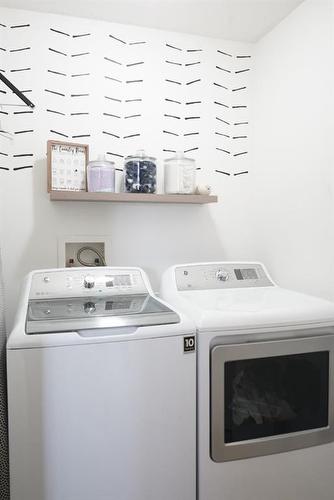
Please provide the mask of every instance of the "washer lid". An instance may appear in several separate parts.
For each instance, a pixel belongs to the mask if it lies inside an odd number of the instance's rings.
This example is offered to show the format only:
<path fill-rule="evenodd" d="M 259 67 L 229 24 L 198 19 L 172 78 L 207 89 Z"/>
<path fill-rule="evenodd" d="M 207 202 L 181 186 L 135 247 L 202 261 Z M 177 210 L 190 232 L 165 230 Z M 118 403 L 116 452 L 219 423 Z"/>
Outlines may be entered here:
<path fill-rule="evenodd" d="M 142 326 L 179 323 L 180 321 L 178 314 L 149 294 L 127 294 L 98 297 L 94 296 L 89 296 L 74 298 L 29 300 L 26 324 L 26 334 L 53 333 L 79 330 L 133 326 Z"/>
<path fill-rule="evenodd" d="M 276 287 L 270 287 L 239 289 L 219 290 L 196 290 L 179 292 L 173 297 L 168 296 L 168 300 L 195 320 L 197 327 L 199 331 L 256 328 L 263 328 L 267 326 L 288 325 L 314 323 L 334 322 L 334 303 L 326 300 Z"/>

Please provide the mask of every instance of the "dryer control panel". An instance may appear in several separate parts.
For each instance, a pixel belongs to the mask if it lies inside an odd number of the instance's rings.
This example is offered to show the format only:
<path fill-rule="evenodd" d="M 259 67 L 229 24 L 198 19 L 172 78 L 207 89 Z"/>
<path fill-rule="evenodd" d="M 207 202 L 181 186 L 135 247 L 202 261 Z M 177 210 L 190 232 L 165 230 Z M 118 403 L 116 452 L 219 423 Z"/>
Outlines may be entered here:
<path fill-rule="evenodd" d="M 176 286 L 179 291 L 190 290 L 220 289 L 243 288 L 255 287 L 274 286 L 274 284 L 271 280 L 261 264 L 257 263 L 239 263 L 223 262 L 221 263 L 197 264 L 192 264 L 176 267 L 175 272 Z"/>
<path fill-rule="evenodd" d="M 144 294 L 148 292 L 140 270 L 128 268 L 108 268 L 106 267 L 93 269 L 80 267 L 73 269 L 65 269 L 37 272 L 33 273 L 30 291 L 29 295 L 29 299 L 40 299 L 91 296 L 92 297 L 97 296 L 123 295 Z"/>

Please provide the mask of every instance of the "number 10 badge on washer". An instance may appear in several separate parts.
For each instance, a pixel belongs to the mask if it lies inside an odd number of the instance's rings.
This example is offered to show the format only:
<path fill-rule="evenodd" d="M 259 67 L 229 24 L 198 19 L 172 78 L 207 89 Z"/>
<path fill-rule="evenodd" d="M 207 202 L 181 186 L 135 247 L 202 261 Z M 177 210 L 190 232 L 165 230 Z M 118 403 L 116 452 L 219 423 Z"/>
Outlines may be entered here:
<path fill-rule="evenodd" d="M 184 353 L 196 352 L 196 339 L 195 335 L 191 335 L 193 336 L 187 336 L 183 337 L 183 347 Z"/>

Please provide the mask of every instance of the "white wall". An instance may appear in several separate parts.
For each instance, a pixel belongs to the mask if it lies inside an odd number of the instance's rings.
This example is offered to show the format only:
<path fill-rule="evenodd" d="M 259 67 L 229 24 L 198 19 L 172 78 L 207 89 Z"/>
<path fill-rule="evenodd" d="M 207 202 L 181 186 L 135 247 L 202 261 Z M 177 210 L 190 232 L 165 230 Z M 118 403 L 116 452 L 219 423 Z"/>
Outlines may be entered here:
<path fill-rule="evenodd" d="M 255 52 L 253 116 L 253 161 L 252 189 L 253 195 L 249 215 L 252 225 L 254 237 L 250 245 L 250 256 L 266 261 L 273 274 L 282 285 L 329 298 L 334 298 L 333 177 L 333 42 L 332 35 L 334 27 L 332 1 L 307 0 L 256 45 Z"/>
<path fill-rule="evenodd" d="M 23 275 L 31 269 L 57 266 L 57 237 L 66 234 L 110 234 L 112 242 L 112 265 L 139 265 L 147 270 L 156 289 L 160 272 L 171 263 L 195 260 L 226 259 L 254 259 L 264 261 L 279 284 L 325 297 L 334 298 L 333 237 L 333 211 L 331 133 L 333 127 L 331 109 L 333 83 L 331 33 L 332 14 L 329 2 L 307 0 L 255 46 L 252 93 L 242 98 L 252 111 L 248 133 L 253 144 L 245 143 L 250 154 L 240 163 L 226 154 L 221 156 L 214 148 L 223 144 L 235 152 L 239 149 L 233 141 L 217 142 L 214 100 L 224 100 L 212 82 L 223 75 L 214 67 L 223 61 L 217 58 L 218 49 L 237 55 L 251 53 L 252 47 L 224 41 L 86 20 L 4 9 L 0 9 L 1 19 L 7 26 L 29 22 L 32 28 L 27 39 L 8 28 L 1 32 L 9 49 L 32 43 L 32 71 L 28 74 L 8 73 L 19 86 L 32 89 L 31 98 L 38 106 L 33 118 L 34 133 L 29 137 L 15 137 L 9 154 L 34 150 L 34 169 L 13 172 L 16 160 L 10 158 L 10 172 L 0 171 L 2 229 L 1 236 L 10 325 Z M 52 128 L 70 134 L 89 132 L 92 156 L 119 146 L 124 154 L 131 153 L 137 144 L 113 143 L 101 131 L 113 127 L 100 116 L 106 104 L 100 98 L 109 87 L 104 87 L 105 55 L 133 60 L 129 48 L 110 44 L 109 33 L 129 41 L 145 40 L 150 43 L 133 54 L 146 59 L 142 94 L 145 99 L 140 127 L 142 135 L 137 143 L 158 157 L 161 168 L 164 147 L 188 147 L 181 138 L 168 142 L 162 132 L 165 128 L 163 99 L 166 92 L 165 75 L 181 76 L 163 62 L 172 55 L 186 63 L 189 53 L 169 53 L 165 42 L 184 48 L 203 48 L 201 72 L 202 81 L 194 94 L 202 99 L 199 149 L 194 155 L 202 169 L 199 180 L 211 182 L 221 201 L 215 206 L 165 206 L 71 203 L 51 203 L 46 193 L 45 145 Z M 64 59 L 50 58 L 49 48 L 55 44 L 72 54 L 74 40 L 50 32 L 50 26 L 71 33 L 93 32 L 89 46 L 90 70 L 93 74 L 87 84 L 92 93 L 87 102 L 91 114 L 87 122 L 70 116 L 72 108 L 70 93 L 85 88 L 84 82 L 76 87 L 75 78 L 68 77 L 61 83 L 67 96 L 64 101 L 46 95 L 44 89 L 56 83 L 47 72 L 51 61 L 54 68 Z M 28 117 L 10 115 L 6 120 L 13 131 L 30 125 Z M 15 53 L 0 51 L 0 60 L 9 70 L 15 67 Z M 79 74 L 87 66 L 82 62 L 65 57 L 69 75 L 74 65 Z M 61 105 L 66 114 L 65 119 L 46 113 L 51 101 L 52 106 Z M 234 58 L 228 62 L 235 71 L 237 63 L 244 66 L 245 61 Z M 225 98 L 237 105 L 238 97 L 229 92 Z M 183 87 L 179 99 L 187 100 L 189 88 Z M 234 87 L 235 79 L 224 74 L 230 88 Z M 122 98 L 128 93 L 125 84 L 118 89 Z M 215 169 L 231 172 L 231 177 L 215 173 Z M 242 169 L 249 170 L 249 175 L 232 176 Z M 87 40 L 81 39 L 78 52 L 85 49 Z M 181 80 L 186 82 L 187 74 L 183 67 Z M 21 54 L 21 64 L 30 58 Z M 199 69 L 194 67 L 189 71 L 194 76 Z M 234 112 L 226 110 L 233 123 Z M 182 117 L 188 112 L 184 104 Z"/>
<path fill-rule="evenodd" d="M 216 130 L 232 135 L 249 135 L 249 127 L 225 126 L 215 118 L 221 116 L 231 123 L 248 120 L 248 108 L 232 110 L 231 105 L 249 105 L 248 90 L 232 92 L 233 88 L 248 86 L 249 72 L 239 74 L 234 71 L 251 67 L 252 60 L 235 57 L 251 54 L 252 46 L 238 43 L 74 18 L 1 8 L 1 46 L 8 50 L 0 52 L 0 66 L 19 88 L 33 91 L 26 94 L 37 106 L 33 114 L 13 115 L 13 108 L 3 108 L 11 113 L 1 117 L 4 125 L 12 131 L 35 130 L 30 133 L 16 134 L 12 143 L 0 142 L 1 150 L 10 156 L 0 158 L 10 171 L 0 170 L 0 181 L 3 207 L 1 241 L 10 326 L 23 276 L 31 269 L 57 267 L 57 238 L 66 234 L 81 235 L 111 235 L 111 265 L 137 265 L 145 268 L 157 289 L 159 276 L 165 267 L 177 262 L 231 258 L 248 258 L 248 246 L 239 244 L 245 237 L 245 219 L 248 209 L 245 195 L 248 189 L 251 174 L 233 176 L 240 171 L 249 171 L 249 155 L 233 157 L 234 152 L 249 151 L 248 140 L 231 140 L 215 135 Z M 187 206 L 68 203 L 51 203 L 46 192 L 46 142 L 48 138 L 63 139 L 49 130 L 60 131 L 76 142 L 90 142 L 92 160 L 99 153 L 108 151 L 131 155 L 137 147 L 143 147 L 159 160 L 161 190 L 162 184 L 162 159 L 171 156 L 162 149 L 187 149 L 199 147 L 193 154 L 202 169 L 199 173 L 199 181 L 210 183 L 221 202 L 215 206 Z M 104 116 L 103 112 L 125 115 L 139 112 L 144 116 L 134 119 L 114 119 Z M 123 135 L 140 132 L 141 137 L 133 139 L 116 139 L 106 135 L 103 130 Z M 197 84 L 180 86 L 166 83 L 165 78 L 178 80 L 184 83 L 201 77 Z M 137 45 L 124 44 L 110 38 L 109 33 L 127 42 L 144 41 L 148 43 Z M 54 32 L 50 28 L 72 35 L 90 33 L 90 36 L 75 38 Z M 143 103 L 128 105 L 124 99 L 142 97 Z M 1 101 L 20 102 L 13 95 L 0 95 Z M 167 104 L 164 97 L 181 100 L 182 106 Z M 188 131 L 200 131 L 199 136 L 186 138 L 182 135 Z M 179 114 L 182 120 L 164 118 L 165 113 Z M 123 82 L 132 79 L 144 79 L 143 83 L 129 85 Z M 123 99 L 121 104 L 104 99 L 105 95 Z M 188 115 L 201 115 L 201 120 L 183 120 Z M 163 134 L 163 129 L 180 133 L 179 137 Z M 72 116 L 71 112 L 90 112 L 89 116 Z M 122 66 L 106 61 L 104 56 L 122 62 Z M 74 93 L 90 93 L 88 97 L 72 98 Z M 34 153 L 33 157 L 16 158 L 12 155 Z M 121 79 L 122 83 L 104 79 L 106 75 Z M 64 93 L 65 97 L 47 93 L 45 89 Z M 144 65 L 128 67 L 124 64 L 143 61 Z M 185 105 L 192 100 L 202 100 L 202 105 Z M 167 64 L 165 60 L 183 63 L 183 67 Z M 166 42 L 184 50 L 178 51 L 166 47 Z M 230 155 L 217 151 L 216 146 L 231 151 Z M 229 90 L 214 86 L 214 81 L 226 85 Z M 65 116 L 47 112 L 47 108 L 62 112 Z M 33 163 L 33 169 L 13 170 Z M 216 105 L 214 100 L 229 105 L 229 109 Z M 66 77 L 50 73 L 49 69 L 64 73 Z M 185 63 L 196 61 L 202 64 L 188 67 Z M 90 134 L 88 138 L 77 139 L 72 136 Z M 231 176 L 215 173 L 216 169 L 228 172 Z M 187 52 L 187 49 L 203 49 L 199 53 Z M 70 57 L 74 54 L 89 52 L 86 56 Z M 21 68 L 32 68 L 23 72 L 11 71 Z M 91 73 L 81 78 L 71 74 Z M 12 51 L 26 46 L 31 48 L 24 51 Z M 58 54 L 48 49 L 55 49 L 68 55 Z M 221 55 L 218 50 L 228 53 L 234 57 Z M 219 70 L 216 66 L 228 69 L 231 73 Z M 117 159 L 117 167 L 122 166 L 122 160 Z"/>

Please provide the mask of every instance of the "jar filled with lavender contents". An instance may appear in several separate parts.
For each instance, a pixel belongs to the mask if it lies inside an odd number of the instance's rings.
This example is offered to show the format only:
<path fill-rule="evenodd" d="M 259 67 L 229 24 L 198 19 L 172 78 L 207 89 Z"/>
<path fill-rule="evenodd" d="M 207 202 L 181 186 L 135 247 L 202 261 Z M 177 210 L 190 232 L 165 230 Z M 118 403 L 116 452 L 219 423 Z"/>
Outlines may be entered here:
<path fill-rule="evenodd" d="M 115 166 L 114 162 L 108 161 L 106 160 L 104 155 L 100 155 L 97 161 L 92 161 L 88 163 L 87 169 L 88 191 L 91 192 L 115 192 Z"/>
<path fill-rule="evenodd" d="M 156 173 L 157 175 L 156 159 L 152 157 L 146 156 L 145 151 L 143 150 L 138 150 L 135 156 L 127 156 L 125 160 L 124 179 L 125 191 L 133 193 L 156 193 Z"/>

